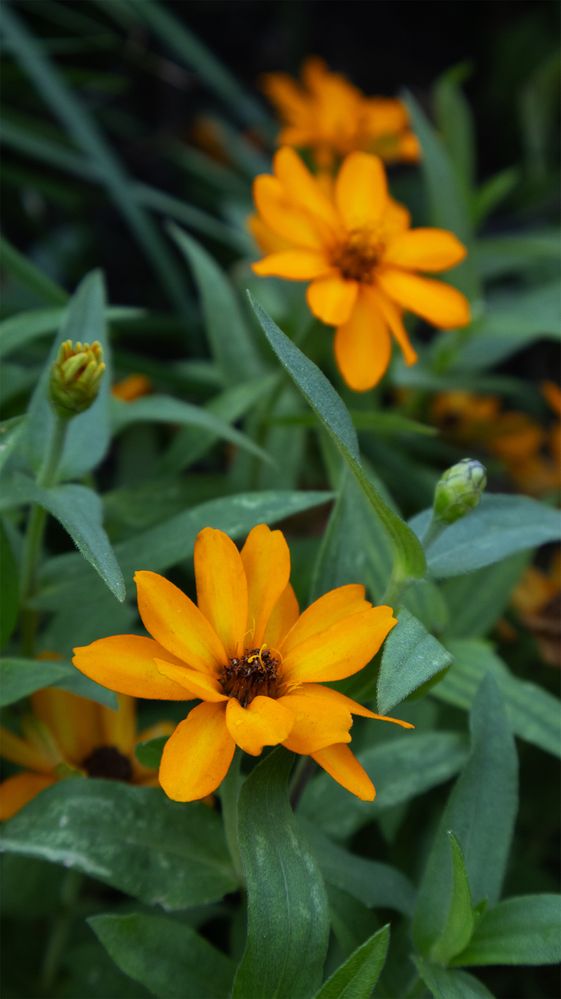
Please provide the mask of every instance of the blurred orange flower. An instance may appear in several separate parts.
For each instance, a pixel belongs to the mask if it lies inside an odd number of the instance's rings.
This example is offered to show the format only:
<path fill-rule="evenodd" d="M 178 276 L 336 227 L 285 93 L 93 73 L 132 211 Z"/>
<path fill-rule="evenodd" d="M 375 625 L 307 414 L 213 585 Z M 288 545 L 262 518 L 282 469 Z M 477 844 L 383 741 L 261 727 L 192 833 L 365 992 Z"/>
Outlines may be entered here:
<path fill-rule="evenodd" d="M 326 324 L 336 326 L 335 353 L 338 366 L 349 387 L 360 392 L 373 387 L 382 377 L 390 363 L 392 333 L 402 349 L 406 363 L 415 363 L 416 355 L 402 321 L 402 310 L 409 310 L 440 328 L 464 326 L 470 321 L 469 303 L 459 291 L 444 283 L 419 276 L 415 271 L 438 272 L 456 266 L 467 252 L 456 236 L 445 230 L 430 228 L 410 229 L 409 212 L 389 197 L 384 166 L 378 157 L 359 152 L 349 154 L 342 165 L 335 182 L 328 183 L 313 176 L 293 149 L 285 147 L 274 156 L 274 175 L 259 175 L 253 184 L 260 229 L 283 241 L 276 248 L 270 241 L 268 256 L 251 266 L 257 274 L 311 282 L 306 295 L 311 312 Z"/>
<path fill-rule="evenodd" d="M 113 385 L 112 390 L 112 395 L 116 398 L 124 402 L 130 402 L 152 392 L 152 382 L 146 375 L 139 373 L 133 373 Z"/>
<path fill-rule="evenodd" d="M 561 668 L 561 550 L 557 549 L 551 560 L 546 572 L 532 565 L 526 570 L 513 594 L 512 603 L 526 627 L 531 631 L 535 638 L 542 657 L 547 664 Z"/>
<path fill-rule="evenodd" d="M 323 60 L 312 56 L 303 64 L 300 83 L 284 73 L 271 73 L 264 76 L 263 89 L 276 108 L 285 126 L 280 132 L 279 143 L 313 151 L 317 165 L 322 169 L 331 168 L 335 159 L 357 150 L 375 153 L 388 163 L 399 161 L 417 161 L 420 155 L 419 144 L 410 128 L 406 107 L 400 100 L 377 97 L 368 98 L 342 75 L 329 70 Z"/>
<path fill-rule="evenodd" d="M 160 722 L 137 735 L 135 702 L 131 697 L 119 696 L 117 711 L 63 690 L 52 687 L 31 694 L 31 713 L 23 718 L 20 736 L 0 725 L 0 756 L 27 769 L 6 779 L 0 786 L 0 820 L 8 819 L 45 788 L 73 774 L 127 781 L 144 785 L 157 785 L 156 772 L 139 765 L 134 752 L 137 743 L 168 734 L 174 729 L 172 723 Z"/>
<path fill-rule="evenodd" d="M 152 638 L 127 635 L 105 638 L 75 650 L 74 665 L 89 677 L 120 692 L 148 698 L 201 701 L 178 726 L 165 747 L 159 773 L 160 783 L 169 798 L 189 802 L 214 792 L 227 774 L 236 746 L 255 757 L 267 746 L 281 744 L 298 754 L 309 755 L 341 785 L 363 800 L 372 800 L 376 794 L 370 778 L 348 748 L 353 714 L 395 722 L 409 729 L 408 723 L 380 716 L 322 683 L 343 679 L 361 670 L 373 657 L 396 622 L 390 606 L 373 607 L 366 599 L 362 585 L 347 585 L 327 593 L 301 614 L 290 582 L 290 554 L 284 535 L 261 524 L 252 529 L 241 552 L 225 533 L 208 527 L 198 534 L 194 555 L 198 606 L 164 577 L 148 571 L 136 572 L 139 614 Z"/>

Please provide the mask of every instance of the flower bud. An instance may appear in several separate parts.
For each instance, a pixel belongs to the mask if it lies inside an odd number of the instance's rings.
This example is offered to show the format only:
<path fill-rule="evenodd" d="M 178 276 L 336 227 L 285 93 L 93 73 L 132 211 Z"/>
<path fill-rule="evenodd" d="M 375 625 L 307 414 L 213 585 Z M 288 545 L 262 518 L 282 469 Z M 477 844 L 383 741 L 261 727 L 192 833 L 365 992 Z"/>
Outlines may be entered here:
<path fill-rule="evenodd" d="M 486 469 L 478 460 L 465 458 L 450 468 L 442 475 L 435 488 L 433 508 L 435 520 L 450 524 L 458 520 L 477 507 L 486 484 Z"/>
<path fill-rule="evenodd" d="M 88 409 L 94 402 L 98 393 L 102 376 L 105 369 L 101 344 L 97 341 L 91 344 L 67 341 L 60 346 L 57 358 L 51 369 L 49 392 L 51 404 L 59 416 L 68 419 Z"/>

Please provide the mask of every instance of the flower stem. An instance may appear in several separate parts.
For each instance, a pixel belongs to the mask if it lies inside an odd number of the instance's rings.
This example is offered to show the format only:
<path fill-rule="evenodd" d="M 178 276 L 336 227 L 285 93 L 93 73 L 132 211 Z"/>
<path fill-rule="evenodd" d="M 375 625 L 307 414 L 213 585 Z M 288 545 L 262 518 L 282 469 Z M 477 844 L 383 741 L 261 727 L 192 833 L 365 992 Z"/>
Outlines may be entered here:
<path fill-rule="evenodd" d="M 47 513 L 43 508 L 37 504 L 32 507 L 28 523 L 22 560 L 21 584 L 22 614 L 22 653 L 27 656 L 33 656 L 37 618 L 36 614 L 27 604 L 35 589 L 38 562 L 43 538 Z M 37 485 L 47 489 L 54 484 L 61 457 L 64 449 L 68 420 L 56 415 L 53 431 L 47 452 L 37 475 Z"/>
<path fill-rule="evenodd" d="M 302 795 L 308 783 L 314 772 L 315 766 L 314 761 L 307 757 L 302 756 L 298 760 L 293 772 L 290 784 L 289 796 L 292 809 L 295 811 Z"/>

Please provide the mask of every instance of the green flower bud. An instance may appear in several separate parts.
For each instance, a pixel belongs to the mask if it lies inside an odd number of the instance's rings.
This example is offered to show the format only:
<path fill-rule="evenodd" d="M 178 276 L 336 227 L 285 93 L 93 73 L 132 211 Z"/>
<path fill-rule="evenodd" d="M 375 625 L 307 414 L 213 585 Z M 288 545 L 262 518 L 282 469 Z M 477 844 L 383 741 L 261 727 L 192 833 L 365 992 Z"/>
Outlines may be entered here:
<path fill-rule="evenodd" d="M 98 393 L 102 376 L 105 369 L 101 344 L 97 341 L 91 344 L 67 341 L 60 346 L 57 358 L 52 367 L 49 388 L 50 401 L 58 415 L 67 420 L 86 410 L 94 403 Z"/>
<path fill-rule="evenodd" d="M 433 509 L 435 520 L 448 524 L 453 523 L 477 507 L 479 503 L 487 481 L 485 468 L 478 460 L 465 458 L 447 470 L 440 479 L 435 488 Z"/>

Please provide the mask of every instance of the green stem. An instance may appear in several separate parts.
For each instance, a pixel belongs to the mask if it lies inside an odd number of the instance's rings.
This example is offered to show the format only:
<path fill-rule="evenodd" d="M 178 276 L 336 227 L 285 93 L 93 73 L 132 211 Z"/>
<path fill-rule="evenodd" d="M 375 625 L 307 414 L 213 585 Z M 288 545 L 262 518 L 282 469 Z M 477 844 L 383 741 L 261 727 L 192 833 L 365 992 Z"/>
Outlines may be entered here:
<path fill-rule="evenodd" d="M 315 765 L 314 761 L 310 757 L 301 756 L 298 760 L 290 781 L 289 796 L 292 809 L 296 811 L 298 804 L 307 784 L 314 773 Z"/>
<path fill-rule="evenodd" d="M 27 656 L 33 656 L 35 635 L 37 623 L 36 614 L 27 604 L 34 591 L 39 557 L 42 544 L 47 513 L 44 508 L 36 504 L 31 509 L 24 546 L 21 577 L 22 617 L 22 653 Z M 66 419 L 56 415 L 53 431 L 46 455 L 37 475 L 37 486 L 48 488 L 55 484 L 57 471 L 64 448 L 68 423 Z"/>
<path fill-rule="evenodd" d="M 41 971 L 41 984 L 45 990 L 50 990 L 54 983 L 57 975 L 61 959 L 64 953 L 74 918 L 74 914 L 83 881 L 83 875 L 75 870 L 68 870 L 65 875 L 61 887 L 61 908 L 54 921 L 47 943 Z"/>
<path fill-rule="evenodd" d="M 449 525 L 442 521 L 437 519 L 433 516 L 422 539 L 422 543 L 425 550 L 434 542 Z"/>

